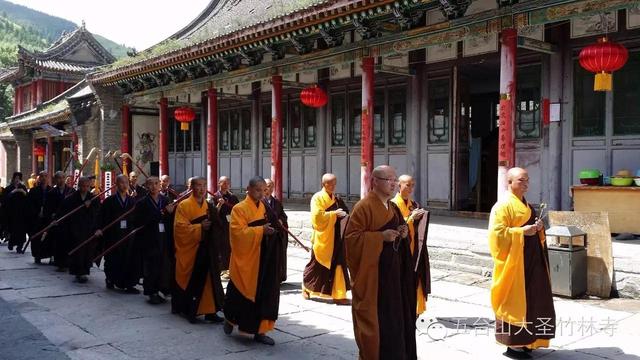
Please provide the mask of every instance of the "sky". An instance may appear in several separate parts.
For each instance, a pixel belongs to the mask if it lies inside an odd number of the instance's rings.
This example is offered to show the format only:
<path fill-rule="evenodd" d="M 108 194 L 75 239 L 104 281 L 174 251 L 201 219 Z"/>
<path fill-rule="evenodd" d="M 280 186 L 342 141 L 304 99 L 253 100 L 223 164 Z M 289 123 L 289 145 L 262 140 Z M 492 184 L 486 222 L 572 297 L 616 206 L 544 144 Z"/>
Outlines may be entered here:
<path fill-rule="evenodd" d="M 192 21 L 206 6 L 211 0 L 63 0 L 9 0 L 10 2 L 21 5 L 55 16 L 69 20 L 79 25 L 84 20 L 89 31 L 103 36 L 117 43 L 134 47 L 139 51 L 147 48 L 169 37 Z"/>

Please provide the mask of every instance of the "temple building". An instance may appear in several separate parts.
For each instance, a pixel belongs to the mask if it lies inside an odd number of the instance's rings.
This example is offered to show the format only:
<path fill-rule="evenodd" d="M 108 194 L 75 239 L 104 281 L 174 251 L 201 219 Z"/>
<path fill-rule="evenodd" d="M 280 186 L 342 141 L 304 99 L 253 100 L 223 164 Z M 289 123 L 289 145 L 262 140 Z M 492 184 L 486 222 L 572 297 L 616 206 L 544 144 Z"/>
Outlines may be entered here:
<path fill-rule="evenodd" d="M 332 171 L 338 178 L 338 193 L 354 201 L 367 191 L 372 167 L 386 163 L 417 178 L 415 198 L 425 207 L 450 211 L 488 212 L 504 182 L 504 169 L 517 165 L 528 168 L 531 179 L 528 201 L 534 204 L 545 202 L 553 209 L 571 209 L 570 186 L 578 182 L 578 172 L 584 168 L 597 168 L 609 175 L 622 168 L 640 169 L 640 55 L 640 2 L 629 0 L 532 0 L 528 1 L 492 0 L 298 0 L 212 0 L 197 18 L 164 41 L 136 55 L 110 63 L 111 58 L 102 58 L 104 65 L 90 73 L 86 78 L 100 110 L 96 120 L 100 127 L 98 143 L 105 150 L 128 152 L 150 174 L 168 174 L 181 187 L 190 176 L 204 174 L 211 180 L 227 174 L 238 192 L 257 174 L 275 179 L 276 195 L 289 200 L 306 198 L 319 189 L 321 174 Z M 611 91 L 593 91 L 594 74 L 579 66 L 579 51 L 604 36 L 628 50 L 629 58 L 622 68 L 614 72 Z M 327 93 L 327 104 L 316 108 L 301 104 L 300 91 L 317 86 Z M 11 81 L 33 84 L 32 77 L 20 76 Z M 27 115 L 18 114 L 8 120 L 12 123 Z M 11 129 L 17 145 L 19 131 Z M 177 120 L 190 121 L 185 127 Z M 216 181 L 208 181 L 212 191 Z"/>
<path fill-rule="evenodd" d="M 0 178 L 6 183 L 14 170 L 21 170 L 27 178 L 29 174 L 44 170 L 53 170 L 72 169 L 73 161 L 93 147 L 98 146 L 99 124 L 98 120 L 99 109 L 91 88 L 84 77 L 99 66 L 111 63 L 116 60 L 94 37 L 83 25 L 73 32 L 63 35 L 44 52 L 32 51 L 20 47 L 18 51 L 18 65 L 13 68 L 0 70 L 0 82 L 10 83 L 14 89 L 13 114 L 0 124 L 0 139 L 2 143 L 0 150 Z"/>

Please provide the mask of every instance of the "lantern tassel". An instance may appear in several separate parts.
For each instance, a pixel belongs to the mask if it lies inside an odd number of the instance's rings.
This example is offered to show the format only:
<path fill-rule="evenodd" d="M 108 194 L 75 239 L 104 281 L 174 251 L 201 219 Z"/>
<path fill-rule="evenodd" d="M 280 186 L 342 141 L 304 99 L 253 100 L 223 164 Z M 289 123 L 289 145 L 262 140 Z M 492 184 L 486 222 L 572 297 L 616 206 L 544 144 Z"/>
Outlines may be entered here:
<path fill-rule="evenodd" d="M 594 91 L 611 91 L 612 89 L 612 74 L 610 73 L 604 72 L 600 72 L 595 75 L 594 86 Z"/>
<path fill-rule="evenodd" d="M 188 131 L 189 129 L 189 123 L 187 122 L 181 122 L 180 125 L 180 129 L 183 131 Z"/>

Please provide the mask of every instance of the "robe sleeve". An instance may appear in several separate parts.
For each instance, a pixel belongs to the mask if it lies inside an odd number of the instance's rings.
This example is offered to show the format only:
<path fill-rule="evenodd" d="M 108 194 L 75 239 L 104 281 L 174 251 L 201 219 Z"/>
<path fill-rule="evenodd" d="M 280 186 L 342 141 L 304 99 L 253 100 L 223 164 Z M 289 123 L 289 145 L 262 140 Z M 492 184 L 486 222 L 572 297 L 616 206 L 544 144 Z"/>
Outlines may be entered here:
<path fill-rule="evenodd" d="M 526 296 L 524 278 L 524 237 L 523 228 L 515 225 L 514 210 L 510 208 L 508 201 L 495 206 L 491 213 L 489 229 L 489 241 L 490 251 L 494 262 L 493 281 L 491 289 L 491 303 L 497 318 L 512 324 L 522 323 L 526 315 Z"/>
<path fill-rule="evenodd" d="M 198 246 L 198 242 L 192 241 L 195 239 L 200 239 L 202 231 L 201 224 L 191 224 L 191 220 L 189 217 L 188 210 L 189 202 L 182 202 L 177 206 L 174 227 L 174 234 L 175 246 L 181 248 L 189 248 Z"/>
<path fill-rule="evenodd" d="M 264 231 L 263 226 L 248 226 L 252 219 L 246 206 L 239 205 L 233 207 L 231 211 L 231 220 L 229 225 L 231 252 L 230 271 L 231 279 L 236 287 L 244 296 L 252 301 L 255 301 L 258 272 L 260 264 L 260 249 Z"/>
<path fill-rule="evenodd" d="M 331 265 L 334 248 L 335 226 L 334 226 L 337 219 L 337 215 L 335 211 L 325 211 L 325 207 L 319 195 L 315 195 L 312 199 L 311 206 L 311 220 L 313 229 L 312 242 L 314 255 L 317 261 L 325 268 L 330 269 Z"/>
<path fill-rule="evenodd" d="M 367 203 L 360 202 L 356 205 L 351 214 L 345 232 L 345 241 L 347 265 L 352 276 L 352 285 L 354 298 L 364 295 L 366 289 L 377 289 L 377 278 L 379 258 L 382 251 L 384 241 L 382 232 L 378 231 L 370 231 L 373 227 L 373 213 Z M 361 298 L 357 302 L 360 307 L 368 305 Z M 370 274 L 376 274 L 376 276 L 367 276 Z"/>

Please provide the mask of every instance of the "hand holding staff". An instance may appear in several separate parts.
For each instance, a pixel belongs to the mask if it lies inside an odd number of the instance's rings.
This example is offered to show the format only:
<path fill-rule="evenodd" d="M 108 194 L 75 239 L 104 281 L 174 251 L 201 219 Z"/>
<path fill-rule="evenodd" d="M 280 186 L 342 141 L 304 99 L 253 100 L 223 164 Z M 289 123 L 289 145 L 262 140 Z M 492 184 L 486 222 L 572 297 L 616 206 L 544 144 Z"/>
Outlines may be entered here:
<path fill-rule="evenodd" d="M 295 235 L 281 224 L 280 221 L 276 221 L 276 224 L 272 224 L 279 228 L 279 230 L 285 231 L 289 235 L 302 247 L 305 251 L 310 252 L 310 249 L 303 244 Z M 269 206 L 267 202 L 263 200 L 263 203 L 265 207 L 270 213 L 274 218 L 278 218 L 273 209 Z"/>
<path fill-rule="evenodd" d="M 111 246 L 95 257 L 91 262 L 94 262 L 108 254 L 140 230 L 147 224 L 145 224 L 136 228 L 130 232 Z M 165 209 L 170 206 L 173 206 L 178 203 L 184 200 L 190 196 L 192 191 L 189 191 L 183 195 L 172 203 L 165 206 Z"/>

